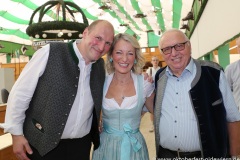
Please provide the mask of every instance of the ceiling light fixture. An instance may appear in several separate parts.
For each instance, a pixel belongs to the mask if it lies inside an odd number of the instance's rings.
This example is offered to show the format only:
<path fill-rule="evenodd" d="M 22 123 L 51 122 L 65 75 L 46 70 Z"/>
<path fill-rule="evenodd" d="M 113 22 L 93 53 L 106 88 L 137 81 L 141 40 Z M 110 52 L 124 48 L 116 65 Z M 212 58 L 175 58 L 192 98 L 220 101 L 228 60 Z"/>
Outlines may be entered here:
<path fill-rule="evenodd" d="M 136 18 L 142 18 L 146 17 L 146 15 L 142 13 L 136 13 L 138 14 L 132 15 Z"/>
<path fill-rule="evenodd" d="M 103 5 L 99 7 L 99 9 L 106 10 L 111 9 L 111 6 L 107 5 L 108 4 L 103 4 Z"/>
<path fill-rule="evenodd" d="M 194 20 L 193 12 L 190 11 L 187 15 L 187 16 L 182 19 L 182 21 L 193 20 Z"/>
<path fill-rule="evenodd" d="M 187 24 L 183 24 L 181 28 L 179 29 L 185 29 L 189 31 L 190 31 L 190 29 L 188 25 Z"/>
<path fill-rule="evenodd" d="M 33 13 L 30 19 L 29 25 L 26 30 L 26 32 L 29 36 L 42 39 L 48 38 L 49 39 L 55 39 L 60 37 L 63 39 L 78 39 L 80 34 L 81 34 L 88 25 L 88 21 L 85 15 L 79 6 L 72 2 L 60 0 L 55 0 L 53 1 L 49 1 L 44 4 L 36 9 Z M 56 18 L 52 21 L 42 21 L 44 14 L 48 13 L 55 5 L 56 11 Z M 81 13 L 82 15 L 83 23 L 80 23 L 75 20 L 75 18 L 74 14 L 76 11 Z M 33 22 L 34 17 L 38 12 L 39 14 L 38 22 L 36 23 Z"/>
<path fill-rule="evenodd" d="M 154 30 L 148 30 L 145 32 L 154 32 Z"/>
<path fill-rule="evenodd" d="M 120 24 L 120 26 L 123 26 L 128 27 L 130 25 L 125 23 L 124 24 Z"/>

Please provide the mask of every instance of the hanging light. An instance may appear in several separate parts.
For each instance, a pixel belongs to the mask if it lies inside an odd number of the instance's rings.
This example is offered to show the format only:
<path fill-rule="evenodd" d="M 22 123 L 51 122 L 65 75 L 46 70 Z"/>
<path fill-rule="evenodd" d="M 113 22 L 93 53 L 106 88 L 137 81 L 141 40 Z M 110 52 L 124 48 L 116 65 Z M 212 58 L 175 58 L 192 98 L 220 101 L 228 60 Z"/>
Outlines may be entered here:
<path fill-rule="evenodd" d="M 187 16 L 182 19 L 182 21 L 193 20 L 194 20 L 194 16 L 192 11 L 190 11 L 187 15 Z"/>
<path fill-rule="evenodd" d="M 62 36 L 63 36 L 63 32 L 61 31 L 58 33 Z"/>
<path fill-rule="evenodd" d="M 46 36 L 48 35 L 44 33 L 42 36 L 44 38 L 48 37 Z"/>
<path fill-rule="evenodd" d="M 190 31 L 190 29 L 188 25 L 189 24 L 183 24 L 181 28 L 179 29 L 185 29 L 189 31 Z"/>
<path fill-rule="evenodd" d="M 64 39 L 77 39 L 79 36 L 89 24 L 87 19 L 84 13 L 79 6 L 72 2 L 60 0 L 51 0 L 34 10 L 29 22 L 29 25 L 26 30 L 26 33 L 30 36 L 37 38 L 42 38 L 55 39 L 58 37 L 60 37 Z M 44 17 L 44 14 L 48 13 L 51 8 L 52 8 L 55 7 L 56 9 L 56 19 L 52 21 L 42 21 L 42 17 Z M 76 22 L 76 20 L 73 14 L 78 12 L 82 14 L 83 23 Z M 34 23 L 32 19 L 38 19 L 38 23 Z M 38 17 L 36 18 L 35 15 L 39 15 L 39 18 Z M 66 18 L 66 15 L 71 16 Z M 74 9 L 69 9 L 69 8 L 73 8 Z"/>
<path fill-rule="evenodd" d="M 62 35 L 60 31 L 58 34 L 58 37 L 62 37 Z"/>
<path fill-rule="evenodd" d="M 35 36 L 35 38 L 39 39 L 37 38 L 41 37 L 37 34 Z"/>
<path fill-rule="evenodd" d="M 72 35 L 72 33 L 68 33 L 68 36 L 71 37 Z"/>

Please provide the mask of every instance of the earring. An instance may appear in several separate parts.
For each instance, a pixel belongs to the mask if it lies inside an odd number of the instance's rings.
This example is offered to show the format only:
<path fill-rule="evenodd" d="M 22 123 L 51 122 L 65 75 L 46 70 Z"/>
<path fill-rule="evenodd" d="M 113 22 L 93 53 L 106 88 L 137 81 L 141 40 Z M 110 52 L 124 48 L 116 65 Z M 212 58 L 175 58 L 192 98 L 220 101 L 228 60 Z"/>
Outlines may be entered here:
<path fill-rule="evenodd" d="M 109 60 L 111 64 L 113 61 L 113 59 L 111 58 Z"/>
<path fill-rule="evenodd" d="M 137 62 L 136 58 L 134 61 L 134 64 L 138 63 Z"/>

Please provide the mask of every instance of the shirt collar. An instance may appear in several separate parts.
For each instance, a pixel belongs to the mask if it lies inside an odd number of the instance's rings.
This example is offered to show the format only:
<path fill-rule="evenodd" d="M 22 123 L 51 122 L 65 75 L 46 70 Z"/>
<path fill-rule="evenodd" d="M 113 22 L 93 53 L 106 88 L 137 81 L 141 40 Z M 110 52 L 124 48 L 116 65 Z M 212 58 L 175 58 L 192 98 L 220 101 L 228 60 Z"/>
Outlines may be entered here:
<path fill-rule="evenodd" d="M 191 73 L 193 73 L 194 67 L 194 63 L 192 58 L 191 58 L 189 63 L 185 69 L 186 70 L 187 70 Z"/>
<path fill-rule="evenodd" d="M 74 41 L 73 46 L 75 53 L 79 60 L 80 61 L 85 61 L 82 55 L 77 46 L 78 43 L 81 43 L 82 40 L 80 39 L 76 39 L 78 40 Z M 94 62 L 90 62 L 90 64 L 92 64 L 96 62 L 95 60 Z"/>
<path fill-rule="evenodd" d="M 183 74 L 187 72 L 190 72 L 192 74 L 194 71 L 194 63 L 192 58 L 191 58 L 189 63 L 186 67 L 182 73 Z M 167 66 L 166 71 L 167 74 L 171 76 L 174 76 L 169 67 L 170 66 Z"/>

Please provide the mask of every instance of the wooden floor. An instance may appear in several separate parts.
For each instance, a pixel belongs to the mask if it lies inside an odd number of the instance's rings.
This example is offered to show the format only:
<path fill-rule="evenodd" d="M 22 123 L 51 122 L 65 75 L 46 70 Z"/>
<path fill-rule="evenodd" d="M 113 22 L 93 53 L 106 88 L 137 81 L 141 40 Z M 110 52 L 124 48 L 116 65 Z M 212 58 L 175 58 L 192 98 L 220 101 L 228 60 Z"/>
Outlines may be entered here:
<path fill-rule="evenodd" d="M 145 113 L 145 114 L 142 118 L 140 128 L 140 130 L 144 137 L 147 144 L 149 155 L 149 160 L 153 160 L 157 159 L 154 157 L 156 157 L 155 150 L 155 141 L 154 132 L 149 132 L 150 127 L 152 122 L 151 122 L 150 118 L 150 114 L 149 113 Z"/>

